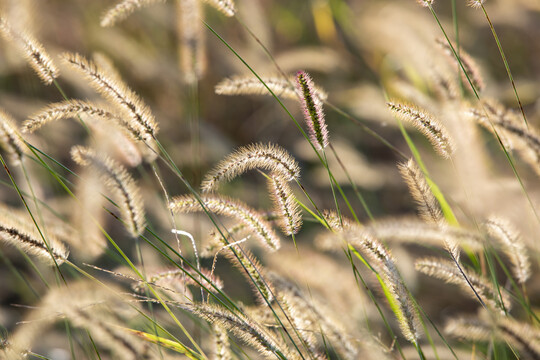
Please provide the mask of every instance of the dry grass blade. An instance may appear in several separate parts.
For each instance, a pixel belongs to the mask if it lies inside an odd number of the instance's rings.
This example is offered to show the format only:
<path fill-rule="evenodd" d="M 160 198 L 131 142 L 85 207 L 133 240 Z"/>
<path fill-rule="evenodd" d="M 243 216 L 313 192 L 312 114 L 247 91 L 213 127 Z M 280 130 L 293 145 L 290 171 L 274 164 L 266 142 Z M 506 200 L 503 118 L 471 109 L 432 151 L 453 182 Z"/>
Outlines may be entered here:
<path fill-rule="evenodd" d="M 201 185 L 202 192 L 209 192 L 215 190 L 220 183 L 224 181 L 229 181 L 247 171 L 253 169 L 259 169 L 268 170 L 283 177 L 286 181 L 298 180 L 300 176 L 300 169 L 297 162 L 289 153 L 279 146 L 272 144 L 255 144 L 240 148 L 223 160 L 212 170 L 206 175 Z"/>
<path fill-rule="evenodd" d="M 80 165 L 92 167 L 101 175 L 107 187 L 115 193 L 119 201 L 119 206 L 122 214 L 122 218 L 125 223 L 127 229 L 133 237 L 137 237 L 143 233 L 145 226 L 145 215 L 143 201 L 138 187 L 133 179 L 123 167 L 115 161 L 103 155 L 100 155 L 91 149 L 77 146 L 71 150 L 72 158 Z"/>

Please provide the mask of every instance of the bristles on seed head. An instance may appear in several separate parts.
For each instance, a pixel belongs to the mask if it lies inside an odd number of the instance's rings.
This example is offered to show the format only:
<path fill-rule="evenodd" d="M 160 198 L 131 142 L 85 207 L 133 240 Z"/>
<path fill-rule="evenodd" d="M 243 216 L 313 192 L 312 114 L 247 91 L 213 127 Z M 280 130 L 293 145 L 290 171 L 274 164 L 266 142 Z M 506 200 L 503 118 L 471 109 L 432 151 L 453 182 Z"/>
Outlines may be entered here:
<path fill-rule="evenodd" d="M 0 242 L 17 247 L 26 253 L 31 254 L 48 263 L 54 265 L 55 263 L 58 265 L 62 264 L 68 258 L 69 252 L 63 244 L 53 238 L 49 237 L 46 238 L 47 242 L 43 241 L 42 237 L 36 231 L 32 231 L 32 233 L 21 230 L 8 224 L 0 224 Z"/>
<path fill-rule="evenodd" d="M 50 85 L 59 75 L 58 69 L 54 64 L 49 54 L 45 50 L 42 44 L 37 41 L 34 37 L 29 34 L 23 33 L 19 33 L 12 29 L 6 19 L 0 17 L 0 34 L 6 39 L 14 43 L 24 55 L 27 61 L 44 83 Z"/>
<path fill-rule="evenodd" d="M 210 212 L 235 218 L 245 224 L 260 240 L 270 251 L 277 251 L 280 247 L 280 240 L 274 232 L 271 226 L 260 214 L 243 203 L 231 199 L 227 197 L 219 196 L 203 195 L 200 198 L 206 209 Z M 199 212 L 203 211 L 202 206 L 194 196 L 186 195 L 173 198 L 172 202 L 169 204 L 169 208 L 176 213 L 186 213 Z"/>
<path fill-rule="evenodd" d="M 468 0 L 467 5 L 474 8 L 478 8 L 482 7 L 485 1 L 486 0 Z"/>
<path fill-rule="evenodd" d="M 105 12 L 101 18 L 100 25 L 103 27 L 109 27 L 113 26 L 117 23 L 125 19 L 135 11 L 144 6 L 151 5 L 157 3 L 164 2 L 167 0 L 124 0 L 122 1 Z"/>
<path fill-rule="evenodd" d="M 432 0 L 417 0 L 417 2 L 421 5 L 425 7 L 431 7 L 434 1 Z"/>
<path fill-rule="evenodd" d="M 273 76 L 261 77 L 261 80 L 252 76 L 233 76 L 235 77 L 225 79 L 219 82 L 215 87 L 216 94 L 221 95 L 271 95 L 269 88 L 276 96 L 280 96 L 289 99 L 296 100 L 303 95 L 301 93 L 295 86 L 296 79 L 293 76 L 287 79 L 279 76 Z M 321 102 L 324 102 L 328 96 L 325 91 L 315 86 L 314 92 Z"/>
<path fill-rule="evenodd" d="M 473 273 L 469 272 L 461 266 L 459 269 L 456 263 L 437 258 L 426 258 L 415 261 L 415 266 L 416 270 L 425 274 L 439 279 L 451 284 L 457 284 L 475 300 L 478 296 L 487 304 L 494 309 L 499 308 L 501 311 L 510 309 L 511 305 L 510 297 L 506 294 L 495 289 L 490 282 L 490 281 Z M 501 297 L 504 304 L 500 304 Z"/>
<path fill-rule="evenodd" d="M 119 201 L 119 206 L 122 214 L 122 218 L 126 225 L 127 229 L 133 237 L 138 237 L 143 233 L 145 226 L 145 218 L 143 201 L 136 183 L 122 165 L 111 159 L 103 155 L 98 154 L 91 149 L 78 146 L 71 149 L 71 155 L 74 161 L 80 165 L 93 167 L 100 175 L 109 189 L 115 193 Z"/>
<path fill-rule="evenodd" d="M 137 130 L 139 137 L 146 141 L 150 141 L 154 138 L 158 131 L 158 127 L 154 117 L 149 108 L 137 95 L 115 76 L 110 76 L 102 69 L 92 62 L 80 55 L 75 53 L 65 53 L 60 57 L 68 64 L 83 74 L 90 82 L 93 88 L 103 96 L 123 110 L 129 116 L 131 128 Z"/>
<path fill-rule="evenodd" d="M 233 0 L 204 0 L 205 2 L 219 11 L 225 15 L 229 17 L 231 17 L 235 15 L 236 11 L 235 5 Z"/>
<path fill-rule="evenodd" d="M 439 205 L 433 194 L 430 186 L 421 170 L 411 157 L 408 162 L 398 164 L 399 170 L 407 185 L 412 196 L 417 203 L 419 207 L 420 216 L 427 222 L 430 222 L 435 224 L 439 224 L 445 220 Z"/>
<path fill-rule="evenodd" d="M 466 51 L 461 48 L 458 49 L 454 44 L 448 42 L 448 40 L 444 38 L 436 39 L 436 42 L 444 52 L 453 65 L 459 67 L 462 81 L 470 86 L 469 80 L 477 91 L 482 91 L 485 87 L 485 83 L 481 74 L 480 69 L 476 62 Z M 454 51 L 459 53 L 459 63 L 456 57 Z M 469 78 L 462 72 L 465 71 Z"/>
<path fill-rule="evenodd" d="M 302 219 L 300 210 L 292 191 L 286 180 L 281 177 L 282 176 L 274 173 L 270 175 L 267 181 L 270 195 L 274 206 L 274 212 L 280 215 L 278 222 L 283 232 L 287 235 L 291 235 L 295 234 L 300 230 L 302 223 Z"/>
<path fill-rule="evenodd" d="M 297 359 L 298 357 L 269 332 L 255 322 L 240 314 L 235 314 L 224 308 L 204 303 L 198 303 L 194 305 L 184 306 L 185 310 L 192 312 L 213 324 L 217 323 L 224 328 L 237 336 L 247 344 L 253 346 L 263 356 L 268 359 L 275 359 L 277 353 L 281 353 L 288 359 Z"/>
<path fill-rule="evenodd" d="M 421 331 L 419 325 L 418 315 L 413 305 L 408 292 L 406 288 L 395 264 L 395 260 L 391 254 L 379 240 L 369 234 L 363 234 L 359 236 L 353 232 L 347 238 L 354 246 L 359 246 L 363 253 L 367 255 L 372 261 L 372 265 L 382 277 L 385 284 L 388 288 L 396 306 L 399 310 L 397 314 L 398 321 L 403 334 L 407 340 L 414 344 L 417 344 Z"/>
<path fill-rule="evenodd" d="M 229 181 L 239 175 L 249 170 L 257 168 L 271 171 L 276 174 L 278 174 L 287 181 L 298 180 L 300 176 L 300 169 L 297 162 L 289 153 L 279 146 L 272 144 L 255 144 L 240 148 L 225 158 L 211 171 L 206 175 L 202 183 L 201 188 L 203 192 L 209 192 L 215 190 L 221 181 Z"/>
<path fill-rule="evenodd" d="M 9 154 L 11 158 L 16 164 L 21 162 L 24 154 L 27 153 L 27 147 L 25 146 L 24 141 L 15 124 L 15 120 L 7 113 L 0 108 L 0 144 L 5 151 Z"/>
<path fill-rule="evenodd" d="M 426 136 L 434 148 L 436 152 L 444 158 L 449 159 L 454 151 L 454 143 L 447 130 L 430 115 L 424 111 L 415 106 L 408 104 L 393 102 L 388 102 L 387 105 L 392 112 L 402 120 L 412 125 L 423 134 Z"/>
<path fill-rule="evenodd" d="M 207 59 L 205 47 L 206 38 L 203 24 L 201 20 L 203 17 L 203 11 L 200 0 L 175 0 L 177 20 L 177 24 L 179 63 L 184 82 L 188 84 L 193 84 L 205 75 L 207 64 Z"/>
<path fill-rule="evenodd" d="M 503 250 L 510 259 L 514 268 L 514 274 L 519 284 L 524 284 L 531 275 L 530 265 L 530 261 L 527 253 L 527 249 L 520 235 L 511 223 L 506 220 L 493 216 L 486 221 L 484 225 L 489 235 L 500 243 L 503 249 Z"/>
<path fill-rule="evenodd" d="M 298 91 L 301 95 L 300 99 L 304 113 L 304 117 L 308 127 L 311 140 L 315 147 L 320 150 L 328 146 L 328 132 L 323 110 L 321 99 L 316 95 L 312 79 L 305 71 L 299 71 L 296 75 L 296 83 Z"/>

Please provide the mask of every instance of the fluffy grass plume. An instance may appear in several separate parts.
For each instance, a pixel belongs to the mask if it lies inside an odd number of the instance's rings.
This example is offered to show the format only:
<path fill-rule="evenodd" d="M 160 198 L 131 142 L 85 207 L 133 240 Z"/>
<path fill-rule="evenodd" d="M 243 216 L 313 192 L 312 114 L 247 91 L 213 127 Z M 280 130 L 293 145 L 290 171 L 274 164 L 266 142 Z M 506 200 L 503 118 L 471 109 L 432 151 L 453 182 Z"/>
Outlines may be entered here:
<path fill-rule="evenodd" d="M 396 315 L 402 332 L 406 339 L 412 343 L 417 344 L 421 332 L 417 312 L 413 305 L 408 292 L 406 288 L 395 264 L 395 260 L 390 253 L 377 239 L 370 235 L 366 234 L 360 236 L 354 236 L 347 239 L 354 245 L 359 247 L 361 251 L 369 257 L 371 264 L 381 277 L 396 305 L 397 309 Z"/>
<path fill-rule="evenodd" d="M 98 154 L 92 149 L 77 146 L 71 149 L 71 156 L 79 165 L 90 166 L 98 172 L 102 177 L 107 187 L 114 192 L 118 200 L 122 216 L 122 219 L 125 223 L 126 228 L 133 237 L 138 237 L 144 232 L 145 224 L 145 215 L 143 201 L 138 187 L 133 179 L 124 168 L 120 164 L 106 156 Z"/>
<path fill-rule="evenodd" d="M 298 91 L 301 95 L 300 99 L 304 113 L 305 120 L 308 126 L 310 138 L 313 144 L 317 149 L 321 150 L 328 146 L 328 132 L 322 105 L 322 100 L 316 95 L 313 82 L 310 76 L 305 71 L 299 71 L 296 75 L 296 84 Z"/>
<path fill-rule="evenodd" d="M 0 224 L 0 242 L 16 247 L 27 253 L 35 256 L 46 263 L 53 264 L 55 263 L 59 265 L 63 263 L 68 258 L 69 252 L 62 243 L 50 237 L 46 238 L 47 242 L 46 244 L 37 231 L 31 233 L 21 230 L 7 224 Z"/>
<path fill-rule="evenodd" d="M 297 234 L 302 225 L 302 221 L 301 212 L 291 189 L 286 180 L 283 179 L 281 175 L 271 174 L 267 181 L 270 195 L 274 206 L 274 212 L 279 215 L 278 223 L 283 232 L 287 235 Z"/>
<path fill-rule="evenodd" d="M 202 78 L 206 71 L 207 63 L 207 58 L 205 48 L 206 39 L 204 26 L 200 20 L 204 18 L 200 0 L 175 0 L 177 22 L 178 50 L 180 70 L 185 83 L 192 84 Z"/>
<path fill-rule="evenodd" d="M 123 119 L 112 112 L 96 104 L 90 102 L 73 99 L 64 101 L 50 104 L 46 107 L 28 118 L 23 124 L 22 128 L 24 132 L 32 133 L 48 123 L 68 118 L 73 118 L 80 114 L 83 114 L 93 118 L 98 118 L 120 124 L 130 130 L 130 134 L 137 135 L 137 130 L 130 128 L 130 124 L 124 121 Z"/>
<path fill-rule="evenodd" d="M 235 4 L 233 0 L 202 0 L 205 2 L 227 16 L 230 17 L 234 16 L 236 13 L 236 9 Z"/>
<path fill-rule="evenodd" d="M 288 359 L 299 359 L 298 354 L 293 352 L 284 344 L 265 329 L 255 322 L 244 316 L 239 314 L 235 314 L 223 308 L 209 304 L 200 303 L 185 307 L 186 309 L 206 320 L 212 324 L 218 324 L 235 335 L 247 344 L 253 347 L 258 351 L 260 355 L 267 359 L 276 359 L 276 356 Z"/>
<path fill-rule="evenodd" d="M 485 87 L 484 81 L 478 66 L 475 61 L 466 51 L 461 48 L 458 49 L 454 44 L 449 44 L 447 39 L 441 38 L 436 40 L 436 42 L 445 53 L 447 57 L 452 63 L 455 66 L 459 68 L 463 83 L 470 85 L 469 80 L 477 91 L 482 91 Z M 452 47 L 459 55 L 460 65 L 453 52 Z M 468 76 L 468 80 L 463 71 L 464 70 Z M 461 69 L 462 65 L 464 69 Z"/>
<path fill-rule="evenodd" d="M 440 124 L 430 115 L 426 112 L 413 105 L 394 102 L 388 102 L 387 105 L 392 112 L 402 120 L 412 125 L 425 136 L 426 136 L 434 148 L 436 152 L 444 158 L 449 159 L 452 155 L 454 151 L 454 143 L 450 135 L 444 127 Z"/>
<path fill-rule="evenodd" d="M 251 230 L 269 250 L 274 251 L 280 249 L 280 240 L 274 232 L 271 226 L 260 214 L 243 203 L 223 196 L 216 196 L 206 195 L 201 197 L 202 202 L 209 212 L 234 218 L 248 226 Z M 194 196 L 188 195 L 175 197 L 169 205 L 170 209 L 177 213 L 183 213 L 202 212 L 203 208 L 199 202 Z"/>
<path fill-rule="evenodd" d="M 22 160 L 27 148 L 21 135 L 15 124 L 15 120 L 6 112 L 0 108 L 0 145 L 9 155 L 12 160 L 16 163 L 20 163 Z"/>
<path fill-rule="evenodd" d="M 486 303 L 491 305 L 493 308 L 506 309 L 510 309 L 511 303 L 509 296 L 501 289 L 500 300 L 499 294 L 492 284 L 487 280 L 473 273 L 467 271 L 463 268 L 459 269 L 454 262 L 447 261 L 443 259 L 433 258 L 424 258 L 416 261 L 415 266 L 418 271 L 449 283 L 458 285 L 473 298 L 476 298 L 476 294 Z M 472 287 L 476 293 L 473 292 Z M 502 305 L 500 302 L 502 300 Z"/>
<path fill-rule="evenodd" d="M 61 58 L 68 64 L 83 74 L 89 80 L 92 87 L 107 99 L 124 110 L 129 117 L 131 128 L 136 129 L 139 137 L 147 141 L 153 139 L 158 131 L 158 127 L 154 117 L 147 105 L 126 85 L 114 76 L 110 76 L 103 70 L 94 63 L 80 55 L 75 53 L 64 53 Z"/>
<path fill-rule="evenodd" d="M 202 192 L 209 192 L 215 190 L 220 183 L 224 181 L 229 181 L 247 171 L 253 169 L 259 169 L 268 170 L 283 177 L 286 181 L 298 180 L 300 176 L 300 169 L 295 159 L 284 149 L 274 144 L 255 144 L 240 148 L 225 158 L 212 170 L 206 175 L 201 185 Z"/>
<path fill-rule="evenodd" d="M 55 79 L 59 76 L 59 72 L 52 59 L 45 49 L 42 44 L 37 41 L 32 35 L 15 31 L 10 25 L 6 19 L 0 16 L 0 34 L 7 40 L 12 42 L 23 54 L 26 60 L 44 83 L 48 85 L 52 84 Z"/>
<path fill-rule="evenodd" d="M 478 109 L 470 109 L 469 113 L 477 122 L 491 132 L 497 131 L 500 138 L 505 147 L 510 150 L 516 150 L 521 156 L 525 162 L 529 164 L 534 171 L 540 176 L 540 136 L 537 130 L 532 126 L 526 126 L 518 115 L 514 112 L 506 108 L 494 100 L 484 100 Z"/>
<path fill-rule="evenodd" d="M 223 95 L 271 95 L 268 88 L 276 95 L 289 99 L 296 100 L 302 95 L 294 85 L 296 81 L 294 77 L 286 78 L 276 76 L 270 77 L 261 77 L 262 83 L 258 78 L 251 76 L 236 76 L 220 81 L 215 87 L 216 94 Z M 325 101 L 328 96 L 325 91 L 318 87 L 314 87 L 314 95 L 318 97 L 321 101 Z"/>
<path fill-rule="evenodd" d="M 511 260 L 513 267 L 513 271 L 518 283 L 524 284 L 531 275 L 531 266 L 528 254 L 528 251 L 520 235 L 513 225 L 509 221 L 493 216 L 492 216 L 483 224 L 490 236 L 500 243 L 504 252 Z"/>
<path fill-rule="evenodd" d="M 428 222 L 436 224 L 440 224 L 445 221 L 439 204 L 433 194 L 431 188 L 427 182 L 425 177 L 421 170 L 411 157 L 406 163 L 397 164 L 401 174 L 407 185 L 412 196 L 418 205 L 421 218 Z"/>
<path fill-rule="evenodd" d="M 135 11 L 144 6 L 151 5 L 157 3 L 164 2 L 167 0 L 123 0 L 106 11 L 103 15 L 100 22 L 101 26 L 106 27 L 114 26 L 117 23 L 127 18 L 131 14 Z"/>

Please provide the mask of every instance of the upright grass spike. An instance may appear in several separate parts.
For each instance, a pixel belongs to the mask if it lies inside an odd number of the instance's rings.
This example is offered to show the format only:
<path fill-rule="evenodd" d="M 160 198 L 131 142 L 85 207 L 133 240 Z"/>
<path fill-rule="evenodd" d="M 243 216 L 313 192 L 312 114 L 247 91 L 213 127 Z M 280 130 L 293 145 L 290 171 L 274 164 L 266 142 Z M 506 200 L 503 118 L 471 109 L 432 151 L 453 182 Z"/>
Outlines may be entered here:
<path fill-rule="evenodd" d="M 227 197 L 219 196 L 202 195 L 201 199 L 208 211 L 215 214 L 233 217 L 248 226 L 251 230 L 269 250 L 274 251 L 280 249 L 280 240 L 274 232 L 270 224 L 262 218 L 260 214 L 246 205 L 238 201 L 233 200 Z M 175 213 L 183 213 L 202 212 L 203 210 L 198 200 L 192 195 L 174 197 L 168 207 Z"/>
<path fill-rule="evenodd" d="M 183 79 L 186 84 L 195 84 L 205 74 L 207 65 L 207 57 L 205 49 L 206 38 L 201 21 L 204 17 L 201 5 L 200 0 L 175 0 L 177 22 L 176 23 L 177 29 L 179 64 Z"/>
<path fill-rule="evenodd" d="M 520 235 L 514 227 L 509 221 L 493 216 L 491 216 L 484 224 L 488 234 L 493 238 L 499 242 L 503 249 L 503 250 L 510 259 L 514 268 L 514 274 L 518 283 L 523 284 L 528 280 L 531 275 L 531 266 L 527 249 Z"/>
<path fill-rule="evenodd" d="M 407 163 L 402 163 L 398 164 L 399 170 L 407 185 L 412 196 L 418 205 L 421 218 L 428 222 L 436 224 L 443 224 L 445 221 L 439 204 L 435 198 L 428 183 L 427 182 L 424 175 L 421 170 L 411 157 Z"/>
<path fill-rule="evenodd" d="M 300 169 L 295 159 L 284 149 L 274 144 L 255 144 L 240 148 L 225 158 L 212 170 L 205 176 L 201 186 L 202 192 L 209 192 L 215 190 L 220 183 L 224 181 L 229 181 L 238 176 L 246 171 L 253 169 L 260 169 L 267 170 L 279 175 L 287 181 L 298 180 L 300 177 Z"/>
<path fill-rule="evenodd" d="M 328 132 L 323 110 L 322 105 L 322 101 L 316 94 L 312 79 L 305 71 L 299 71 L 296 76 L 296 83 L 298 91 L 301 95 L 301 102 L 304 113 L 305 120 L 308 126 L 310 137 L 312 142 L 318 150 L 321 150 L 328 146 Z"/>
<path fill-rule="evenodd" d="M 131 235 L 135 238 L 139 236 L 144 232 L 145 226 L 145 217 L 144 206 L 140 192 L 135 182 L 125 169 L 120 164 L 106 156 L 98 154 L 92 149 L 77 146 L 71 149 L 71 156 L 79 165 L 90 166 L 98 172 L 109 189 L 114 192 L 118 199 L 123 221 L 124 221 L 127 229 Z"/>
<path fill-rule="evenodd" d="M 468 0 L 467 3 L 468 6 L 475 8 L 479 8 L 483 7 L 485 0 Z"/>
<path fill-rule="evenodd" d="M 299 207 L 295 197 L 288 183 L 280 175 L 273 173 L 267 180 L 269 192 L 274 206 L 274 212 L 279 215 L 278 223 L 282 230 L 287 235 L 292 235 L 298 233 L 302 225 L 302 219 Z"/>
<path fill-rule="evenodd" d="M 123 0 L 106 11 L 101 18 L 100 25 L 103 27 L 110 27 L 115 25 L 125 19 L 135 11 L 144 6 L 152 5 L 156 3 L 164 2 L 167 0 Z"/>
<path fill-rule="evenodd" d="M 61 58 L 68 64 L 83 74 L 87 78 L 94 89 L 107 99 L 124 110 L 129 117 L 129 122 L 132 128 L 137 130 L 139 137 L 146 141 L 152 141 L 155 137 L 158 131 L 158 126 L 150 109 L 129 87 L 114 76 L 110 77 L 94 63 L 80 55 L 75 53 L 64 53 Z"/>
<path fill-rule="evenodd" d="M 12 41 L 17 48 L 22 52 L 26 60 L 45 84 L 48 85 L 52 84 L 59 75 L 59 71 L 52 60 L 49 54 L 45 50 L 42 44 L 37 41 L 32 35 L 15 31 L 10 25 L 6 19 L 0 16 L 0 35 L 9 41 Z"/>
<path fill-rule="evenodd" d="M 388 102 L 387 105 L 392 112 L 401 119 L 412 125 L 425 136 L 426 136 L 434 148 L 436 152 L 444 158 L 449 159 L 452 155 L 454 151 L 454 143 L 447 130 L 430 115 L 426 112 L 413 105 L 395 102 Z"/>
<path fill-rule="evenodd" d="M 417 2 L 421 5 L 425 7 L 429 7 L 433 5 L 434 0 L 417 0 Z"/>

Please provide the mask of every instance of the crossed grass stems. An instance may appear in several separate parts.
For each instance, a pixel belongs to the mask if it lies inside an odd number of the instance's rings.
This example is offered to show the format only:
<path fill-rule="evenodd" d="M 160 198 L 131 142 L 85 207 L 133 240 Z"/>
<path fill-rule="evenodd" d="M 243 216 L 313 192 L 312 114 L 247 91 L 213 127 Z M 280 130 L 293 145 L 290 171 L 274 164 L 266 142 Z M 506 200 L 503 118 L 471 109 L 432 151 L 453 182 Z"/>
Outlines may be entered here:
<path fill-rule="evenodd" d="M 328 164 L 327 156 L 325 150 L 317 151 L 316 147 L 311 140 L 303 130 L 301 126 L 279 98 L 264 82 L 259 76 L 226 41 L 207 24 L 205 23 L 208 29 L 224 43 L 239 60 L 243 62 L 248 68 L 264 85 L 295 124 L 312 147 L 322 164 L 327 170 L 338 216 L 341 223 L 342 221 L 336 190 L 340 194 L 351 212 L 355 220 L 359 222 L 356 214 L 340 185 L 336 181 Z M 201 279 L 212 282 L 199 272 L 199 264 L 193 264 L 182 256 L 180 249 L 177 251 L 170 246 L 148 227 L 146 229 L 160 244 L 164 246 L 182 261 L 176 262 L 148 238 L 142 234 L 140 237 L 169 260 L 175 266 L 184 271 L 184 264 L 196 271 L 198 276 L 194 276 L 186 271 L 186 276 L 192 277 L 194 281 L 198 282 L 204 290 L 218 302 L 233 312 L 242 312 L 228 297 L 216 287 L 212 290 L 217 290 L 221 297 L 214 296 L 212 291 L 208 289 L 202 284 Z M 157 143 L 159 152 L 156 153 L 159 159 L 174 175 L 178 177 L 188 190 L 197 200 L 205 213 L 211 221 L 225 241 L 235 240 L 234 235 L 229 233 L 221 221 L 210 212 L 196 190 L 189 183 L 156 137 L 151 138 Z M 150 292 L 155 296 L 158 301 L 167 311 L 191 342 L 198 352 L 191 350 L 192 356 L 198 355 L 205 356 L 200 348 L 170 309 L 166 301 L 162 299 L 152 286 L 145 279 L 144 272 L 139 271 L 136 266 L 127 256 L 102 227 L 101 230 L 122 257 L 142 281 L 147 285 Z M 449 206 L 441 192 L 437 190 L 436 186 L 430 179 L 429 174 L 422 160 L 418 151 L 402 125 L 400 123 L 400 127 L 413 155 L 420 166 L 431 186 L 435 196 L 439 202 L 443 210 L 446 220 L 457 225 L 457 222 Z M 17 185 L 10 173 L 7 165 L 2 157 L 2 162 L 12 181 L 12 185 L 17 191 L 20 197 L 33 220 L 35 225 L 48 248 L 47 236 L 44 231 L 42 232 L 39 225 L 44 223 L 40 210 L 41 204 L 34 193 L 28 175 L 23 163 L 22 166 L 31 194 L 26 196 L 32 197 L 39 219 L 36 219 L 25 200 L 25 196 Z M 74 175 L 75 174 L 52 158 L 42 152 L 38 149 L 27 143 L 27 145 L 34 156 L 30 158 L 46 168 L 50 173 L 71 196 L 75 198 L 75 195 L 69 190 L 69 182 L 60 174 L 49 166 L 43 158 L 44 157 L 67 170 Z M 430 2 L 428 7 L 438 24 L 460 66 L 470 85 L 477 100 L 480 100 L 480 96 L 472 82 L 461 61 L 457 50 L 453 47 Z M 482 3 L 481 7 L 492 30 L 494 38 L 497 43 L 511 82 L 514 88 L 516 98 L 523 115 L 523 120 L 527 123 L 526 118 L 505 57 L 494 29 Z M 504 152 L 513 171 L 536 214 L 535 210 L 517 170 L 512 157 L 506 149 L 498 134 L 494 125 L 492 124 L 493 130 Z M 366 283 L 357 270 L 353 261 L 353 256 L 357 257 L 374 271 L 373 267 L 369 265 L 369 261 L 364 258 L 354 248 L 349 247 L 346 251 L 355 274 L 367 289 Z M 331 229 L 325 217 L 318 208 L 302 185 L 298 181 L 298 185 L 305 195 L 315 209 L 312 213 L 317 220 L 324 226 Z M 349 179 L 367 214 L 371 217 L 371 213 L 365 201 L 357 190 L 351 178 Z M 99 282 L 100 281 L 68 260 L 66 263 L 76 271 Z M 487 249 L 485 255 L 488 260 L 490 269 L 493 270 L 493 265 L 489 260 L 493 255 L 499 263 L 504 266 L 502 262 L 495 252 Z M 163 184 L 157 165 L 154 161 L 151 165 L 154 174 L 161 185 Z M 270 303 L 267 299 L 265 299 L 269 308 L 273 311 L 277 321 L 281 322 L 281 319 L 274 310 L 273 305 L 281 307 L 279 302 Z M 58 277 L 57 282 L 67 284 L 64 276 L 58 265 L 59 264 L 55 264 Z M 380 139 L 394 150 L 396 150 L 392 145 L 370 129 L 364 125 L 360 125 L 364 128 L 367 128 L 370 133 Z M 358 121 L 328 102 L 327 105 L 342 114 L 350 120 Z M 286 328 L 282 323 L 284 332 L 290 339 L 294 346 L 297 346 L 294 339 L 288 333 Z M 434 327 L 441 339 L 446 343 L 443 337 L 425 313 L 424 315 Z M 169 202 L 169 196 L 165 188 L 162 187 L 164 197 L 167 203 Z M 153 326 L 158 327 L 162 330 L 165 331 L 154 319 L 149 318 Z M 261 43 L 256 39 L 270 58 L 273 62 L 273 57 Z M 424 357 L 420 345 L 416 344 L 420 358 Z M 67 99 L 59 84 L 55 79 L 54 83 L 62 94 Z M 379 307 L 378 303 L 370 290 L 368 289 L 370 295 L 376 306 Z M 287 321 L 292 325 L 291 320 L 287 318 L 286 312 L 282 309 L 281 310 Z M 181 340 L 176 339 L 172 334 L 168 333 L 178 344 L 182 344 Z M 392 306 L 392 297 L 385 291 L 386 295 Z M 284 76 L 283 72 L 274 61 L 277 70 Z M 332 146 L 330 144 L 330 148 L 334 155 L 339 158 Z M 136 242 L 140 257 L 139 241 L 137 238 Z M 493 277 L 494 284 L 498 289 L 498 282 Z M 532 313 L 526 301 L 524 301 L 528 311 Z M 472 258 L 473 263 L 478 264 L 478 259 Z M 307 210 L 308 206 L 302 203 L 300 205 Z M 416 308 L 422 312 L 422 308 L 415 304 Z M 284 354 L 275 354 L 279 357 L 284 358 Z M 407 158 L 400 151 L 398 154 L 402 157 Z M 174 226 L 174 216 L 171 216 L 171 221 Z M 401 351 L 398 341 L 395 346 Z M 385 319 L 388 326 L 388 330 L 392 333 L 392 330 Z M 252 280 L 258 290 L 258 286 L 253 278 Z M 457 23 L 457 16 L 454 16 L 455 25 Z M 459 265 L 455 258 L 453 259 L 458 267 Z M 480 302 L 483 304 L 482 299 L 477 295 Z M 255 37 L 255 36 L 248 28 L 248 32 Z M 381 284 L 384 288 L 384 283 L 381 279 Z M 43 276 L 40 273 L 40 277 L 45 281 Z M 111 199 L 111 205 L 115 205 Z M 244 27 L 246 26 L 238 19 Z M 31 262 L 32 260 L 28 258 L 26 259 Z M 456 1 L 451 1 L 454 5 Z M 36 266 L 32 266 L 38 271 Z M 186 345 L 185 349 L 190 349 Z M 297 351 L 302 356 L 300 350 Z M 384 316 L 381 310 L 381 316 Z M 429 332 L 425 331 L 428 336 Z M 148 147 L 153 151 L 152 147 Z M 471 284 L 471 288 L 475 291 Z M 342 168 L 346 171 L 345 167 Z M 69 330 L 67 323 L 66 326 Z"/>

